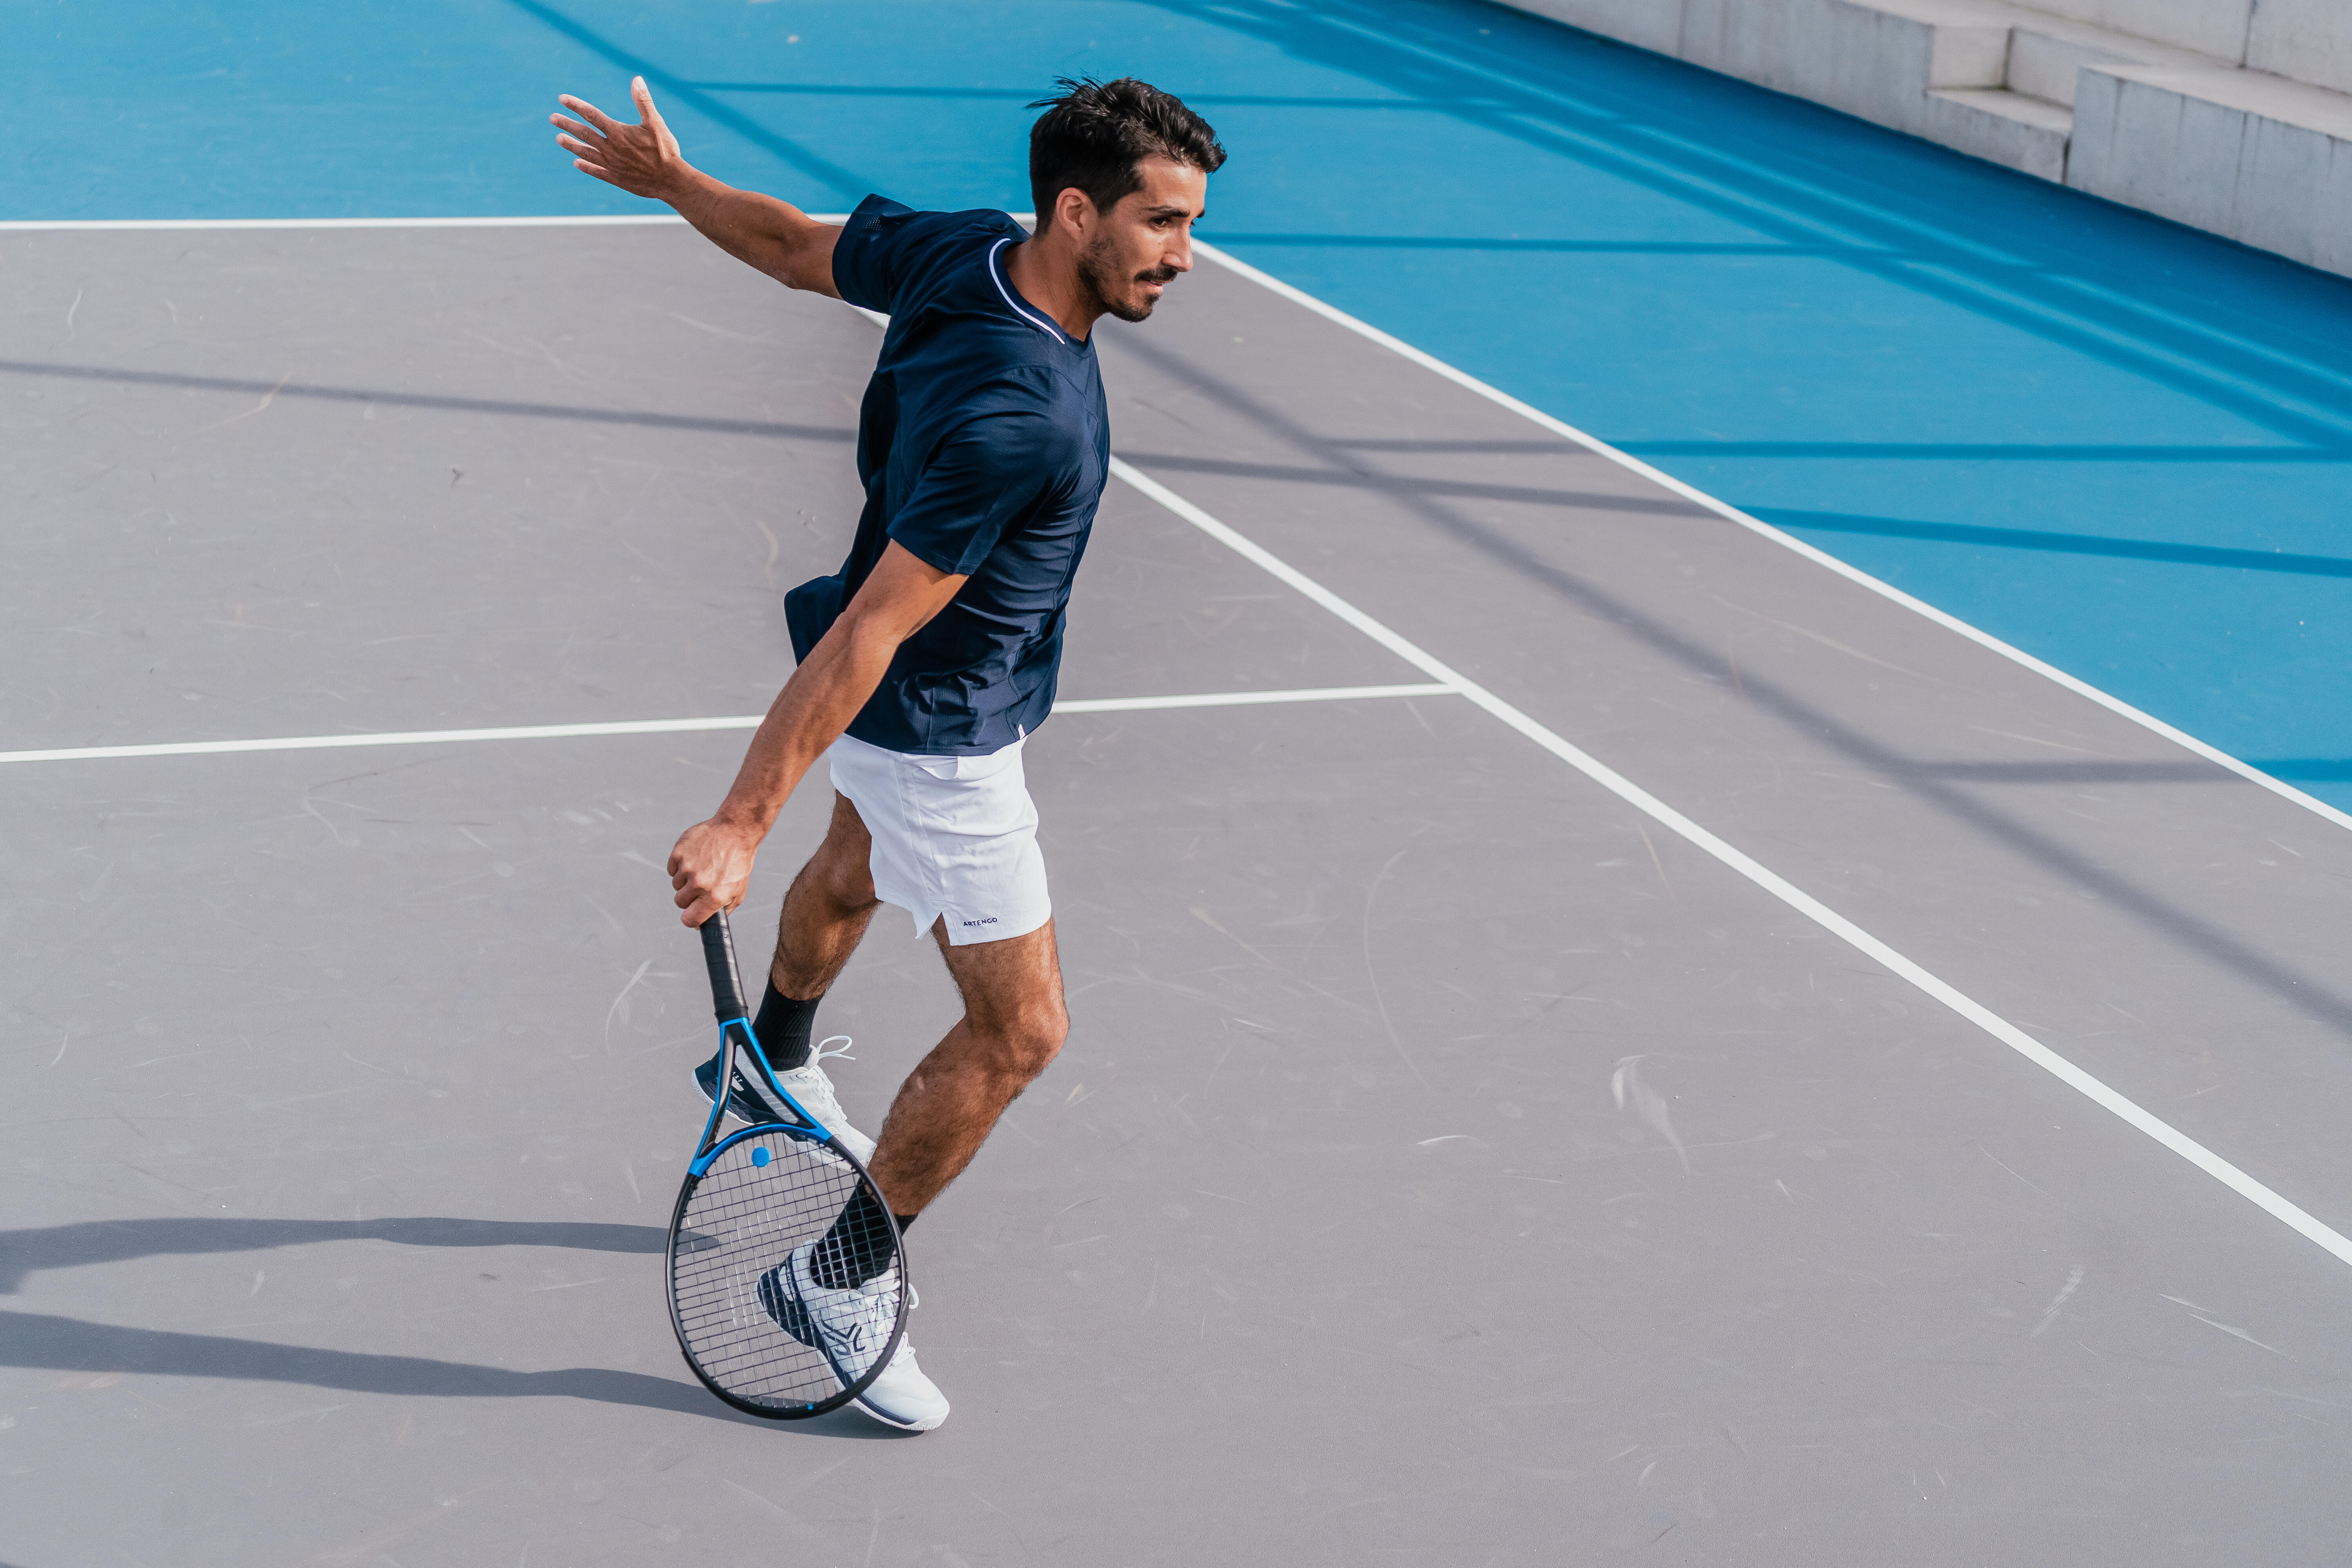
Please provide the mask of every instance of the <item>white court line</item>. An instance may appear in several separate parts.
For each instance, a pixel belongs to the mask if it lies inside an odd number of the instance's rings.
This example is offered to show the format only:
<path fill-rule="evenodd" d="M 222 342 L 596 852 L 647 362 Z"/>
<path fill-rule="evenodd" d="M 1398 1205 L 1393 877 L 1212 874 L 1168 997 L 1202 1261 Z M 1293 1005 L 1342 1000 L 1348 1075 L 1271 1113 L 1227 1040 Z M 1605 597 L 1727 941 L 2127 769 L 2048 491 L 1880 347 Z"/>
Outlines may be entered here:
<path fill-rule="evenodd" d="M 278 752 L 397 745 L 751 730 L 761 723 L 762 715 L 289 737 L 0 752 L 0 763 L 84 761 L 119 758 Z M 1108 699 L 1057 700 L 1054 713 L 1094 713 L 1454 695 L 1452 685 L 1422 683 Z"/>
<path fill-rule="evenodd" d="M 755 729 L 761 720 L 760 715 L 694 719 L 321 735 L 0 752 L 0 763 L 46 763 L 160 756 L 278 752 L 396 745 Z"/>
<path fill-rule="evenodd" d="M 1496 405 L 1733 522 L 1775 542 L 2082 696 L 2240 776 L 2339 826 L 2352 829 L 2352 816 L 2014 647 L 1537 408 L 1197 238 L 1193 249 L 1213 261 Z"/>
<path fill-rule="evenodd" d="M 1122 481 L 1249 560 L 1433 678 L 1484 709 L 1669 830 L 1725 865 L 2132 1126 L 2238 1193 L 2344 1262 L 2352 1263 L 2352 1240 L 2096 1079 L 1756 860 L 1678 812 L 1503 700 L 1127 462 L 1114 457 L 1110 471 Z"/>
<path fill-rule="evenodd" d="M 1056 700 L 1052 711 L 1057 714 L 1178 709 L 1449 695 L 1457 694 L 1452 684 L 1419 683 L 1121 699 Z"/>
<path fill-rule="evenodd" d="M 279 230 L 330 229 L 542 227 L 665 225 L 683 224 L 685 220 L 674 214 L 642 214 L 531 216 L 179 219 L 85 220 L 0 220 L 0 232 L 58 231 Z"/>
<path fill-rule="evenodd" d="M 683 225 L 687 220 L 674 213 L 655 214 L 508 216 L 72 220 L 0 220 L 0 232 L 79 231 L 265 230 L 425 228 L 502 228 Z M 842 223 L 849 214 L 808 214 L 818 222 Z"/>

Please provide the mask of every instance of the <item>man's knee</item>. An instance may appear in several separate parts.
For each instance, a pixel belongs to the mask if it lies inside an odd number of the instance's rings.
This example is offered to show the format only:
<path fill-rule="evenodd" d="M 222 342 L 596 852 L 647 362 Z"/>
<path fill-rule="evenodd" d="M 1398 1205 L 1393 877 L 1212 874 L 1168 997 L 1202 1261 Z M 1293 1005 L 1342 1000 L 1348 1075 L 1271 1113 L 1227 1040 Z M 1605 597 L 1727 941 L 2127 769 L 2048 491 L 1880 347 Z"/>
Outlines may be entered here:
<path fill-rule="evenodd" d="M 867 913 L 880 903 L 867 863 L 863 858 L 827 855 L 812 861 L 808 870 L 815 889 L 839 915 Z"/>
<path fill-rule="evenodd" d="M 828 839 L 806 865 L 801 876 L 811 889 L 842 916 L 870 911 L 879 901 L 871 874 L 869 857 L 866 846 Z"/>
<path fill-rule="evenodd" d="M 1036 1013 L 1028 1022 L 1024 1034 L 1024 1063 L 1028 1068 L 1031 1080 L 1042 1074 L 1058 1055 L 1066 1042 L 1069 1027 L 1068 1015 L 1057 1000 Z"/>
<path fill-rule="evenodd" d="M 984 1021 L 972 1019 L 974 1033 L 985 1040 L 992 1067 L 1016 1084 L 1016 1090 L 1037 1079 L 1057 1057 L 1068 1035 L 1068 1016 L 1057 1000 L 1026 1006 Z"/>

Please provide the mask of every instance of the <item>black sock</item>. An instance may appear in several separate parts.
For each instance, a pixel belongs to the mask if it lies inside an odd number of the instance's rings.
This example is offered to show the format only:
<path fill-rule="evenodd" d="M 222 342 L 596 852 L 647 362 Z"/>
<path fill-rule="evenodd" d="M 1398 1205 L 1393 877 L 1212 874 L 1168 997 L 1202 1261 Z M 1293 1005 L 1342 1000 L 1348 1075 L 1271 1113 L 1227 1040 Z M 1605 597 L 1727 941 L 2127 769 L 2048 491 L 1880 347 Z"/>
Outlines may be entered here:
<path fill-rule="evenodd" d="M 803 1000 L 787 997 L 779 993 L 771 977 L 752 1026 L 772 1068 L 780 1073 L 803 1066 L 810 1057 L 814 1018 L 821 998 Z"/>
<path fill-rule="evenodd" d="M 874 1197 L 872 1189 L 862 1184 L 823 1238 L 817 1244 L 810 1258 L 810 1270 L 818 1284 L 832 1289 L 856 1289 L 888 1270 L 896 1259 L 896 1241 L 881 1204 Z"/>

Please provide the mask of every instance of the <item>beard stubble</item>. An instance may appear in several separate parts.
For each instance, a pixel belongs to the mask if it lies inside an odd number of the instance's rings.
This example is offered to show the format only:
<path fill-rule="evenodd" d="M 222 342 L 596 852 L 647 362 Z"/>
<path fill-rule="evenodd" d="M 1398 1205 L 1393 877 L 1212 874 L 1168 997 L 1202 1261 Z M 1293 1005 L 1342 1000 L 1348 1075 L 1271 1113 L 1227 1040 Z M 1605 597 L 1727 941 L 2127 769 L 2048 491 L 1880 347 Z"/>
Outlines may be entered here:
<path fill-rule="evenodd" d="M 1129 286 L 1137 282 L 1171 282 L 1177 274 L 1172 268 L 1154 268 L 1123 279 L 1107 236 L 1090 245 L 1080 254 L 1078 269 L 1081 279 L 1102 311 L 1129 322 L 1141 322 L 1150 315 L 1157 301 L 1147 296 L 1139 305 L 1129 302 Z"/>

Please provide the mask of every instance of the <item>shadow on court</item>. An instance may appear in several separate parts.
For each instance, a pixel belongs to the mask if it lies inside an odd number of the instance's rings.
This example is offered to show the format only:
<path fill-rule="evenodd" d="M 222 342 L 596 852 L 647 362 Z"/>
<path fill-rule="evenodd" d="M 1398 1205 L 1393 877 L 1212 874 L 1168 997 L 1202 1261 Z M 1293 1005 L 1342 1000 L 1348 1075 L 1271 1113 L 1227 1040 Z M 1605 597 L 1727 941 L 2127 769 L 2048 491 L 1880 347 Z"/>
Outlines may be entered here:
<path fill-rule="evenodd" d="M 1144 468 L 1290 483 L 1305 483 L 1455 498 L 1575 508 L 1592 510 L 1683 516 L 1711 515 L 1695 503 L 1674 497 L 1640 497 L 1608 492 L 1507 485 L 1448 478 L 1421 478 L 1332 468 L 1254 463 L 1153 452 L 1126 451 L 1126 459 Z M 1556 453 L 1562 448 L 1556 443 L 1546 450 Z"/>
<path fill-rule="evenodd" d="M 2336 577 L 2352 576 L 2352 559 L 2032 530 L 1944 523 L 1782 508 L 1755 508 L 1755 516 L 1793 531 L 1865 534 L 1968 545 L 2131 559 L 2200 566 Z"/>
<path fill-rule="evenodd" d="M 641 411 L 446 395 L 375 388 L 254 380 L 58 363 L 0 360 L 0 374 L 59 378 L 188 390 L 250 394 L 271 399 L 282 396 L 352 404 L 629 426 L 664 429 L 847 444 L 855 440 L 855 430 L 848 427 L 713 418 Z"/>
<path fill-rule="evenodd" d="M 410 1397 L 501 1398 L 566 1397 L 706 1417 L 761 1427 L 773 1426 L 816 1436 L 890 1437 L 901 1435 L 852 1414 L 804 1422 L 770 1423 L 733 1411 L 693 1383 L 614 1369 L 579 1367 L 531 1372 L 416 1357 L 301 1347 L 225 1337 L 100 1324 L 46 1314 L 0 1312 L 0 1365 L 65 1372 L 119 1373 L 299 1384 L 360 1393 Z"/>
<path fill-rule="evenodd" d="M 183 1256 L 260 1250 L 331 1241 L 377 1240 L 421 1247 L 544 1247 L 601 1252 L 658 1255 L 665 1251 L 667 1230 L 654 1226 L 581 1222 L 496 1221 L 414 1216 L 354 1221 L 183 1218 L 176 1217 L 84 1223 L 0 1233 L 0 1293 L 14 1293 L 29 1275 L 44 1270 L 118 1262 L 155 1256 Z"/>
<path fill-rule="evenodd" d="M 2130 559 L 2179 564 L 2335 577 L 2352 577 L 2352 559 L 2036 530 L 1944 523 L 1782 508 L 1754 507 L 1751 514 L 1788 530 L 1864 534 L 1974 546 Z M 1674 497 L 1650 498 L 1444 479 L 1424 478 L 1131 451 L 1127 459 L 1149 468 L 1258 479 L 1624 512 L 1686 516 L 1705 510 Z M 1330 442 L 1333 448 L 1412 453 L 1433 450 L 1432 442 Z M 1560 450 L 1527 444 L 1491 443 L 1476 450 Z"/>

